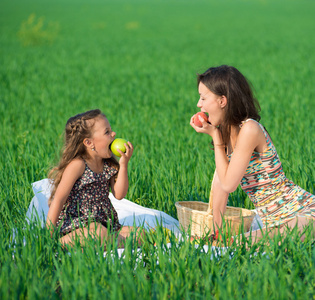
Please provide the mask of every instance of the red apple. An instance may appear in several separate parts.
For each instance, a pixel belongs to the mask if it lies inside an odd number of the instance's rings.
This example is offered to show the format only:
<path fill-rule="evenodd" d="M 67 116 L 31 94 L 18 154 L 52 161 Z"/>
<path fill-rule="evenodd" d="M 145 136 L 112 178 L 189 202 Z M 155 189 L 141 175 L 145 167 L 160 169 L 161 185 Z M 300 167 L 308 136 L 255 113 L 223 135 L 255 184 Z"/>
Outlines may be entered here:
<path fill-rule="evenodd" d="M 118 149 L 125 153 L 126 151 L 126 147 L 123 145 L 128 142 L 124 139 L 120 138 L 116 138 L 112 143 L 110 147 L 111 150 L 115 156 L 120 157 L 121 157 L 121 154 L 116 150 Z"/>
<path fill-rule="evenodd" d="M 208 119 L 208 116 L 203 112 L 199 112 L 195 114 L 193 120 L 194 124 L 199 127 L 202 127 L 202 125 L 201 121 L 200 121 L 198 116 L 202 117 L 207 123 Z"/>

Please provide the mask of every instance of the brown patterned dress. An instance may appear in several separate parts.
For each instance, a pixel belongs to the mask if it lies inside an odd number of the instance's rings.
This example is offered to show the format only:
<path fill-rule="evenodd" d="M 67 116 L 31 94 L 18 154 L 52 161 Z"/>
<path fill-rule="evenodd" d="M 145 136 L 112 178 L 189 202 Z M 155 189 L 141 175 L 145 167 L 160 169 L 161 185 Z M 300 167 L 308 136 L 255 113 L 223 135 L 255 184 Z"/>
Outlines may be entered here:
<path fill-rule="evenodd" d="M 56 225 L 58 228 L 60 225 L 60 232 L 62 236 L 89 223 L 90 222 L 98 222 L 108 228 L 110 224 L 111 230 L 117 231 L 122 227 L 120 226 L 117 213 L 112 204 L 109 198 L 110 178 L 118 172 L 115 168 L 111 167 L 108 162 L 104 161 L 103 173 L 95 173 L 88 167 L 85 161 L 85 169 L 83 174 L 75 183 L 70 193 L 68 198 L 63 207 Z"/>

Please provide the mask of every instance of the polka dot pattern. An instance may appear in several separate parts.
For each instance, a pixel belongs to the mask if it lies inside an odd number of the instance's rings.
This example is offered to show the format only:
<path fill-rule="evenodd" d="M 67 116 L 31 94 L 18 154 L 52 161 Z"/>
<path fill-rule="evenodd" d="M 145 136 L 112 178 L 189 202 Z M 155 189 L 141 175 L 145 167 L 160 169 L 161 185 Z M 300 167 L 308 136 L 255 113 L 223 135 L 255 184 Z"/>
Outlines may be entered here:
<path fill-rule="evenodd" d="M 111 167 L 108 162 L 104 161 L 103 173 L 96 173 L 91 170 L 85 161 L 85 169 L 83 175 L 76 181 L 62 210 L 58 219 L 56 226 L 60 228 L 60 233 L 64 235 L 82 226 L 84 226 L 90 222 L 97 222 L 112 230 L 116 231 L 121 228 L 119 222 L 117 213 L 112 204 L 109 198 L 110 182 L 110 178 L 118 172 L 115 168 Z"/>

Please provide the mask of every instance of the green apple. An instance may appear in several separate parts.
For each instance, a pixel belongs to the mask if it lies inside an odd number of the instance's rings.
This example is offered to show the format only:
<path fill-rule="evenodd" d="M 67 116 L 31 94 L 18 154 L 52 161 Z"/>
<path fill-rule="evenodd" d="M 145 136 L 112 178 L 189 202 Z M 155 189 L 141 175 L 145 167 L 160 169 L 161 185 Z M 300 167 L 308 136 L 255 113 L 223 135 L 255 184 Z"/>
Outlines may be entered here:
<path fill-rule="evenodd" d="M 115 156 L 120 157 L 121 157 L 121 154 L 116 150 L 118 149 L 125 153 L 126 152 L 126 148 L 125 148 L 124 144 L 128 142 L 124 139 L 120 138 L 116 138 L 112 143 L 110 147 L 111 150 Z"/>

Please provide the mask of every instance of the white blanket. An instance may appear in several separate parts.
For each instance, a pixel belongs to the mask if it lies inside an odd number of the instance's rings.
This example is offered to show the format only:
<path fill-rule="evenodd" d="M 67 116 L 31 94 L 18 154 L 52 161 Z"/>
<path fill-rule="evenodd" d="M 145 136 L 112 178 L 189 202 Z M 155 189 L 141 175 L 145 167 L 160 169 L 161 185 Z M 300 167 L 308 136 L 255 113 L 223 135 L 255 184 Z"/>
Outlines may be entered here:
<path fill-rule="evenodd" d="M 165 228 L 169 229 L 175 233 L 179 233 L 180 232 L 178 220 L 163 212 L 141 206 L 126 199 L 118 200 L 110 193 L 109 198 L 117 212 L 120 224 L 128 226 L 142 226 L 147 229 L 154 228 L 158 225 L 162 225 Z M 35 195 L 31 202 L 26 215 L 27 221 L 35 221 L 37 220 L 41 222 L 42 226 L 45 224 L 49 208 L 48 205 L 48 201 L 50 194 L 51 187 L 48 178 L 32 183 L 33 190 Z"/>
<path fill-rule="evenodd" d="M 182 237 L 178 220 L 177 220 L 165 213 L 160 211 L 144 207 L 134 203 L 126 199 L 118 200 L 110 193 L 109 197 L 118 214 L 119 221 L 122 225 L 131 226 L 135 225 L 138 226 L 143 226 L 147 229 L 155 228 L 158 224 L 174 232 L 178 239 Z M 27 222 L 35 221 L 39 221 L 44 228 L 49 208 L 48 205 L 48 201 L 50 194 L 51 187 L 48 178 L 32 183 L 33 190 L 35 195 L 32 200 L 28 209 L 26 216 Z M 226 252 L 226 248 L 222 247 L 222 248 L 204 245 L 202 251 L 206 252 L 210 251 L 211 253 L 210 259 L 222 255 Z M 251 230 L 257 230 L 262 223 L 257 213 L 251 226 Z M 123 249 L 118 249 L 119 256 L 123 255 L 124 251 Z M 198 248 L 199 244 L 194 246 Z M 171 244 L 167 244 L 169 248 Z M 106 255 L 105 251 L 104 255 Z"/>
<path fill-rule="evenodd" d="M 138 226 L 143 226 L 148 229 L 156 227 L 158 224 L 173 231 L 175 233 L 180 233 L 180 226 L 178 220 L 163 212 L 141 206 L 126 199 L 117 200 L 110 192 L 109 197 L 118 214 L 119 221 L 122 225 L 131 226 L 135 225 Z M 27 221 L 35 221 L 37 220 L 41 222 L 42 226 L 45 224 L 49 208 L 48 205 L 48 200 L 51 189 L 48 178 L 32 183 L 33 190 L 35 195 L 31 202 L 26 215 Z M 260 218 L 257 213 L 251 225 L 251 230 L 257 230 L 263 225 Z"/>

